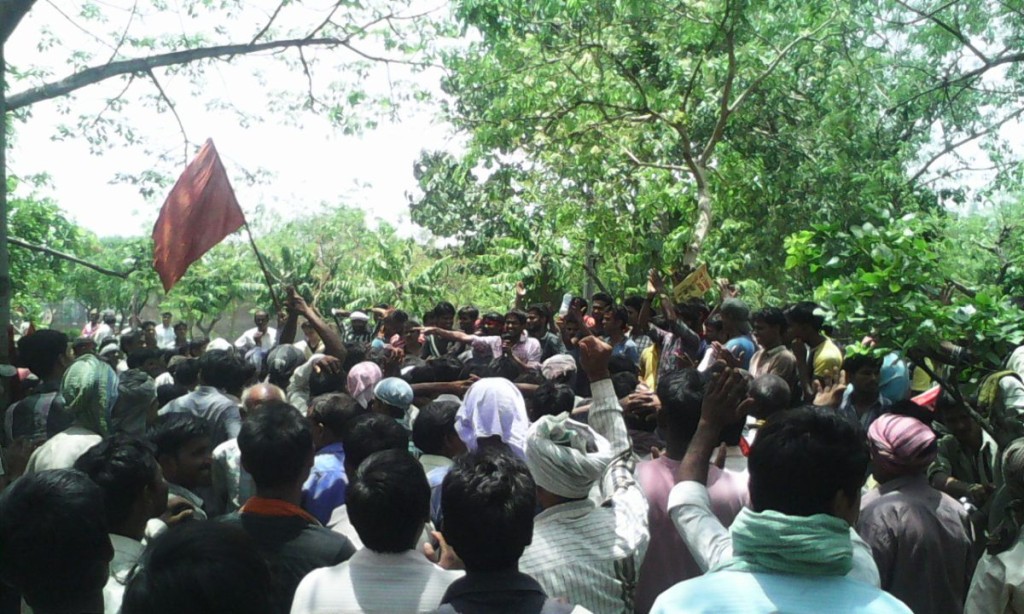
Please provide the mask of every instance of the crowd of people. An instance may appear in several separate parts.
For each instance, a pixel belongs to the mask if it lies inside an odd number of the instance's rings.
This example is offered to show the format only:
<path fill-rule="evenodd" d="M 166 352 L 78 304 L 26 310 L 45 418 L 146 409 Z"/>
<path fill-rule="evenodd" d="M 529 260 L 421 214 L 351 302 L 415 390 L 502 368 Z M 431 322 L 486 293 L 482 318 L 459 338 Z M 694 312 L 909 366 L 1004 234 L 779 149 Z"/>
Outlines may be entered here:
<path fill-rule="evenodd" d="M 833 612 L 938 614 L 1024 612 L 1024 345 L 971 396 L 947 384 L 942 375 L 969 365 L 969 352 L 947 343 L 905 355 L 872 351 L 870 335 L 852 350 L 831 334 L 821 307 L 808 301 L 753 310 L 727 285 L 713 306 L 698 298 L 680 300 L 652 271 L 646 295 L 567 297 L 557 314 L 546 303 L 526 304 L 522 283 L 504 313 L 441 302 L 422 315 L 385 305 L 324 316 L 290 288 L 275 327 L 264 310 L 237 340 L 188 338 L 189 327 L 164 312 L 162 320 L 121 327 L 113 313 L 93 311 L 77 338 L 52 329 L 32 331 L 17 341 L 16 397 L 3 416 L 0 510 L 0 612 L 71 613 L 508 613 Z"/>

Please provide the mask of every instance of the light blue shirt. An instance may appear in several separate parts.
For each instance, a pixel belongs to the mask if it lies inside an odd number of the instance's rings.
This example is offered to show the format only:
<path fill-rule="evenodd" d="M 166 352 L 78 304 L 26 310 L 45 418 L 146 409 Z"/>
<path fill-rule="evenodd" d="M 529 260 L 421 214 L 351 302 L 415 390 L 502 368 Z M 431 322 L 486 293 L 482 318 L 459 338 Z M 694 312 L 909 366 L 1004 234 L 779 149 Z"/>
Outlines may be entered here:
<path fill-rule="evenodd" d="M 314 459 L 314 465 L 302 489 L 302 507 L 326 526 L 334 510 L 344 504 L 347 486 L 347 476 L 344 468 L 345 454 L 341 443 L 332 443 L 319 450 Z"/>
<path fill-rule="evenodd" d="M 731 339 L 723 346 L 728 350 L 739 360 L 742 369 L 749 369 L 750 362 L 757 349 L 757 347 L 748 335 L 743 335 Z"/>
<path fill-rule="evenodd" d="M 788 614 L 819 614 L 823 612 L 859 614 L 910 614 L 911 610 L 899 600 L 882 590 L 846 577 L 830 576 L 800 576 L 787 574 L 755 573 L 725 570 L 711 573 L 679 583 L 661 594 L 654 603 L 651 614 L 685 613 L 690 614 L 751 614 L 781 612 Z"/>

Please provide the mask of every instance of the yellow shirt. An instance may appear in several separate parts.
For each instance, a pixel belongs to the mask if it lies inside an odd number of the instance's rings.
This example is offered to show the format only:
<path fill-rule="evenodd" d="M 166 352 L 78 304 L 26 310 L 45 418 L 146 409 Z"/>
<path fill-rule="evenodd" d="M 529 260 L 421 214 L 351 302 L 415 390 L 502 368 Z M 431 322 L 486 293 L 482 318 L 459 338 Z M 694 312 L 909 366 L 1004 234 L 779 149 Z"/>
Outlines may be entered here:
<path fill-rule="evenodd" d="M 824 337 L 824 341 L 812 350 L 813 374 L 815 378 L 828 378 L 832 379 L 837 378 L 841 369 L 843 362 L 843 356 L 838 347 L 828 337 Z"/>
<path fill-rule="evenodd" d="M 660 358 L 660 352 L 656 345 L 652 344 L 641 352 L 640 359 L 640 380 L 652 391 L 656 391 L 658 366 Z"/>

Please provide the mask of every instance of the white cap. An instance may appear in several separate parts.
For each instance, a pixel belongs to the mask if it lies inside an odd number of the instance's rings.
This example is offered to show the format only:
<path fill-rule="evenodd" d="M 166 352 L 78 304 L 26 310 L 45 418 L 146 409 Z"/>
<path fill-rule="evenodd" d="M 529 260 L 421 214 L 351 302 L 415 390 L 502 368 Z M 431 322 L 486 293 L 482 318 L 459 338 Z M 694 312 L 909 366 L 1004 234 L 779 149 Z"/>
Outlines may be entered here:
<path fill-rule="evenodd" d="M 359 311 L 355 311 L 350 314 L 349 319 L 355 321 L 368 321 L 369 317 L 366 313 Z"/>

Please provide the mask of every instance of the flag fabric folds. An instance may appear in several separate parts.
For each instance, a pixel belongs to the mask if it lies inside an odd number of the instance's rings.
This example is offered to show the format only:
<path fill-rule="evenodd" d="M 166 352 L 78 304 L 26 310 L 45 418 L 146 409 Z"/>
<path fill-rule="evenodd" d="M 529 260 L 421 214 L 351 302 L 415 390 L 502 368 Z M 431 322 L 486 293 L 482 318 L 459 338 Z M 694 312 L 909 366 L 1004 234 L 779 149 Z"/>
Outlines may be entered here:
<path fill-rule="evenodd" d="M 208 139 L 194 160 L 189 164 L 176 183 L 164 203 L 152 234 L 154 245 L 154 267 L 160 278 L 167 293 L 184 274 L 190 265 L 246 222 L 213 141 Z"/>

